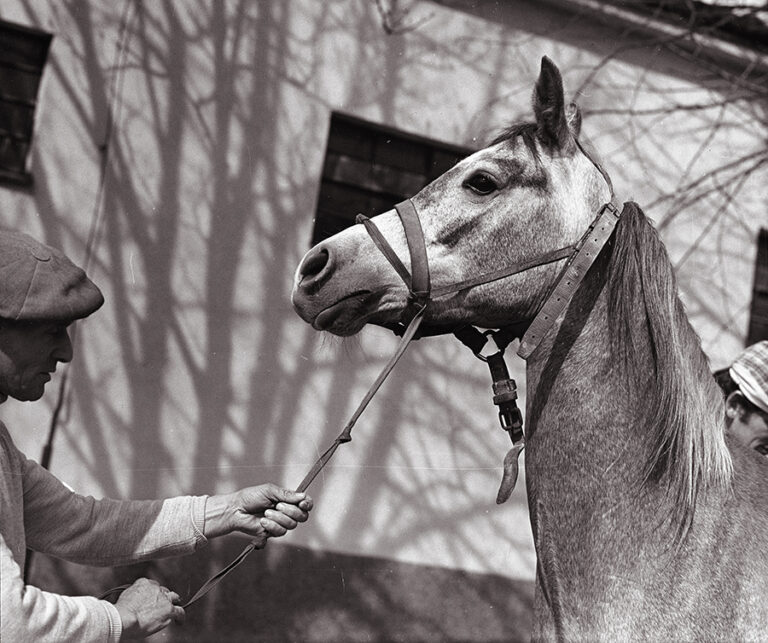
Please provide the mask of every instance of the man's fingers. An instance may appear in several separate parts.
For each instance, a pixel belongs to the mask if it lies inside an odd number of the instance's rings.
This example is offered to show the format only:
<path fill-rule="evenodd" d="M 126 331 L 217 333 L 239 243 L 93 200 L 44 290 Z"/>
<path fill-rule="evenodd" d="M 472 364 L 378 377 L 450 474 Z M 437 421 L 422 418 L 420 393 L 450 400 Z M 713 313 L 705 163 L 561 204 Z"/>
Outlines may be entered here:
<path fill-rule="evenodd" d="M 307 511 L 303 510 L 295 505 L 283 502 L 280 502 L 276 505 L 275 510 L 288 516 L 298 522 L 305 522 L 308 517 Z"/>
<path fill-rule="evenodd" d="M 288 530 L 294 529 L 297 525 L 297 521 L 289 515 L 277 510 L 266 510 L 264 516 L 266 518 L 278 524 Z"/>
<path fill-rule="evenodd" d="M 175 592 L 169 590 L 168 593 L 168 597 L 171 602 L 175 604 L 179 602 L 180 602 L 180 596 Z"/>
<path fill-rule="evenodd" d="M 174 606 L 172 612 L 172 616 L 173 620 L 177 623 L 183 623 L 186 617 L 185 610 L 180 606 Z"/>
<path fill-rule="evenodd" d="M 287 489 L 272 483 L 267 483 L 256 487 L 250 487 L 237 492 L 237 506 L 232 516 L 233 522 L 229 531 L 236 530 L 256 536 L 265 531 L 265 537 L 283 535 L 308 519 L 308 512 L 313 508 L 313 501 L 308 494 Z"/>
<path fill-rule="evenodd" d="M 287 533 L 288 529 L 277 522 L 265 517 L 260 519 L 260 524 L 262 528 L 266 531 L 269 536 L 277 536 L 277 537 L 285 535 Z"/>
<path fill-rule="evenodd" d="M 305 492 L 298 492 L 280 487 L 271 483 L 269 486 L 269 491 L 274 500 L 296 504 L 308 497 Z"/>
<path fill-rule="evenodd" d="M 265 532 L 262 525 L 262 530 L 257 534 L 250 534 L 254 536 L 253 542 L 254 541 L 256 549 L 262 549 L 266 546 L 267 540 L 270 534 Z"/>

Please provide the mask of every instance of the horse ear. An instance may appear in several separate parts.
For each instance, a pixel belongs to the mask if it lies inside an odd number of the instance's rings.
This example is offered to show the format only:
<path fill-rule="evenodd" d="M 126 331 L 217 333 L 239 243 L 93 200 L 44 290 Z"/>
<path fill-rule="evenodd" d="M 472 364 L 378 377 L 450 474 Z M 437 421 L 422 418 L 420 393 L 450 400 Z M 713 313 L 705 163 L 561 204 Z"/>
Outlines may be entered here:
<path fill-rule="evenodd" d="M 566 108 L 561 74 L 556 66 L 546 55 L 541 62 L 541 71 L 534 90 L 533 107 L 538 127 L 538 138 L 545 147 L 568 151 L 573 144 L 573 135 L 569 125 L 569 117 L 568 112 L 570 105 Z M 580 114 L 576 108 L 575 114 L 571 109 L 571 116 L 578 130 L 581 119 Z"/>

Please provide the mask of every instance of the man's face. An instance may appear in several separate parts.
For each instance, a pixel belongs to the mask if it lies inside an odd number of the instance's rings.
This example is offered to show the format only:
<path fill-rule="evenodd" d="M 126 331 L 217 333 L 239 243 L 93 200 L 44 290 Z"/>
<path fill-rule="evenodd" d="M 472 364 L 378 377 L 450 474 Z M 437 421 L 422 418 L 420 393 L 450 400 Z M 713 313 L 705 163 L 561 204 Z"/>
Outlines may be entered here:
<path fill-rule="evenodd" d="M 731 394 L 726 402 L 726 413 L 730 421 L 729 430 L 732 435 L 748 446 L 758 451 L 764 455 L 768 455 L 768 415 L 762 411 L 747 411 L 738 401 L 737 394 Z"/>
<path fill-rule="evenodd" d="M 72 358 L 72 347 L 67 330 L 68 324 L 52 322 L 10 322 L 0 321 L 0 403 L 9 397 L 22 401 L 37 401 L 43 394 L 46 383 L 49 381 L 59 362 L 69 362 Z"/>

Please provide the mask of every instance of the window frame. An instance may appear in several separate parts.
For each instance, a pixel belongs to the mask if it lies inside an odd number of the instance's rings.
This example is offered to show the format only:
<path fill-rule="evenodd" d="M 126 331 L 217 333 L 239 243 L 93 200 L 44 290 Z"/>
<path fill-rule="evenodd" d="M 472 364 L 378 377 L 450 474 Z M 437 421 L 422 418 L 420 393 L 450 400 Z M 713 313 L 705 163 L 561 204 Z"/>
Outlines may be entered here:
<path fill-rule="evenodd" d="M 757 237 L 757 246 L 750 312 L 749 324 L 746 344 L 750 345 L 762 340 L 768 339 L 768 228 L 760 228 Z"/>
<path fill-rule="evenodd" d="M 373 216 L 392 208 L 395 204 L 412 196 L 460 160 L 477 150 L 468 147 L 429 138 L 370 121 L 339 111 L 332 111 L 329 119 L 322 173 L 320 178 L 310 246 L 354 224 L 357 213 Z"/>
<path fill-rule="evenodd" d="M 28 169 L 37 113 L 39 90 L 54 35 L 39 29 L 0 19 L 0 78 L 6 81 L 0 83 L 0 185 L 31 186 L 34 177 Z"/>

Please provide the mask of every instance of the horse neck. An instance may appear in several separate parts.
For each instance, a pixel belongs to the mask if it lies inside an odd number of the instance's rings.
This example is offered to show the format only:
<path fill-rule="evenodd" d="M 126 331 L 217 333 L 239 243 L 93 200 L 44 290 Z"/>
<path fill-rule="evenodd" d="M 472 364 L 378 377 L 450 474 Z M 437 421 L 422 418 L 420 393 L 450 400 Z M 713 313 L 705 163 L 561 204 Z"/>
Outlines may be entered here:
<path fill-rule="evenodd" d="M 667 514 L 679 535 L 685 533 L 692 518 L 700 492 L 707 489 L 728 489 L 731 481 L 731 460 L 723 438 L 722 396 L 708 369 L 708 364 L 678 298 L 672 267 L 657 233 L 636 205 L 626 204 L 614 238 L 590 270 L 566 312 L 528 362 L 526 467 L 533 522 L 541 506 L 559 515 L 564 528 L 598 530 L 602 520 L 624 516 L 620 526 L 641 529 L 647 524 L 658 526 L 660 514 Z M 607 537 L 602 532 L 594 536 L 596 541 Z"/>
<path fill-rule="evenodd" d="M 574 494 L 592 495 L 597 490 L 610 493 L 617 481 L 628 487 L 641 484 L 643 467 L 642 448 L 633 448 L 638 438 L 633 429 L 642 422 L 635 415 L 639 406 L 638 392 L 628 385 L 626 374 L 612 355 L 606 292 L 593 290 L 580 299 L 555 326 L 529 361 L 527 369 L 527 432 L 526 465 L 528 474 L 538 476 L 534 488 L 548 504 L 555 502 L 572 503 Z M 646 334 L 632 367 L 649 374 L 653 372 L 650 344 Z M 637 320 L 636 336 L 643 337 L 642 321 Z M 606 485 L 608 472 L 614 485 Z M 547 497 L 550 489 L 556 494 L 553 498 Z"/>
<path fill-rule="evenodd" d="M 525 466 L 529 511 L 537 557 L 537 623 L 555 623 L 553 632 L 541 638 L 565 638 L 567 632 L 581 632 L 579 621 L 590 622 L 589 605 L 597 605 L 605 588 L 598 587 L 606 578 L 637 577 L 628 561 L 641 560 L 641 541 L 649 542 L 647 529 L 655 524 L 649 505 L 636 502 L 643 480 L 643 450 L 635 448 L 637 436 L 633 431 L 638 400 L 634 391 L 625 385 L 624 374 L 616 371 L 610 348 L 607 296 L 603 291 L 591 294 L 590 308 L 573 304 L 528 361 L 527 382 Z M 637 367 L 651 373 L 651 355 L 649 346 L 640 352 L 642 362 Z"/>

